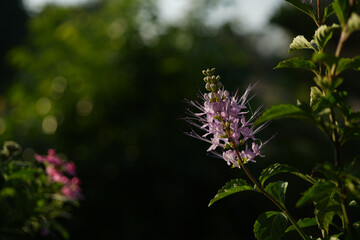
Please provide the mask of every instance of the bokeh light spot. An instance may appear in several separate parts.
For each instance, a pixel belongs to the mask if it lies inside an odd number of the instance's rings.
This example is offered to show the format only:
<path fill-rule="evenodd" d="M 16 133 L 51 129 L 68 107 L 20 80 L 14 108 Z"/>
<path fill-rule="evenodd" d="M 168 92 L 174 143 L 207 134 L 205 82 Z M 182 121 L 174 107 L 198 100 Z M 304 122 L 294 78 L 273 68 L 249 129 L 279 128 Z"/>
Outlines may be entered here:
<path fill-rule="evenodd" d="M 78 101 L 76 106 L 76 110 L 78 114 L 78 115 L 83 116 L 88 116 L 91 112 L 93 108 L 93 101 L 91 99 L 87 98 L 83 98 Z"/>
<path fill-rule="evenodd" d="M 54 116 L 50 115 L 44 118 L 42 124 L 42 129 L 45 134 L 49 134 L 50 135 L 55 133 L 58 125 L 57 120 Z"/>
<path fill-rule="evenodd" d="M 51 102 L 48 98 L 44 97 L 39 99 L 38 100 L 36 103 L 36 110 L 37 110 L 39 114 L 44 114 L 42 115 L 48 114 L 51 109 Z"/>
<path fill-rule="evenodd" d="M 125 20 L 120 18 L 116 20 L 110 24 L 107 30 L 107 35 L 108 33 L 109 38 L 114 39 L 118 39 L 122 36 L 125 31 L 127 27 Z"/>
<path fill-rule="evenodd" d="M 59 77 L 54 78 L 52 82 L 52 85 L 51 86 L 52 90 L 58 93 L 63 93 L 65 91 L 67 84 L 67 82 L 65 78 L 61 76 L 57 76 Z"/>

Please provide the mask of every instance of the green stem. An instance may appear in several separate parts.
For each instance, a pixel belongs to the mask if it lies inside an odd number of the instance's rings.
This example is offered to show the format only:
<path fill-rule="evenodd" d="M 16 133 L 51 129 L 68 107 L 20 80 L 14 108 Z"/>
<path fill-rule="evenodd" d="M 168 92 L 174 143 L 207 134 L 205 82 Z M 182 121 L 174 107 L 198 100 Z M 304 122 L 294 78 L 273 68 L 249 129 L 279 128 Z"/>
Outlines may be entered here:
<path fill-rule="evenodd" d="M 234 149 L 239 160 L 240 165 L 246 174 L 250 179 L 257 187 L 262 194 L 263 194 L 277 206 L 287 217 L 303 239 L 307 240 L 305 233 L 302 230 L 297 223 L 297 222 L 292 216 L 285 206 L 284 206 L 266 191 L 264 188 L 251 173 L 247 167 L 246 167 L 244 162 L 243 162 L 239 152 L 234 141 L 231 137 L 230 130 L 227 128 L 224 120 L 222 120 L 225 130 L 231 142 L 234 147 Z"/>
<path fill-rule="evenodd" d="M 340 164 L 340 147 L 339 134 L 338 134 L 336 122 L 335 118 L 335 114 L 333 108 L 330 108 L 331 111 L 329 117 L 330 120 L 334 126 L 331 142 L 333 143 L 334 149 L 334 154 L 335 166 L 339 166 Z"/>
<path fill-rule="evenodd" d="M 343 214 L 344 228 L 346 229 L 346 233 L 350 236 L 350 239 L 352 239 L 352 236 L 351 227 L 347 211 L 344 201 L 342 198 L 343 197 L 340 197 L 341 201 L 341 207 Z"/>

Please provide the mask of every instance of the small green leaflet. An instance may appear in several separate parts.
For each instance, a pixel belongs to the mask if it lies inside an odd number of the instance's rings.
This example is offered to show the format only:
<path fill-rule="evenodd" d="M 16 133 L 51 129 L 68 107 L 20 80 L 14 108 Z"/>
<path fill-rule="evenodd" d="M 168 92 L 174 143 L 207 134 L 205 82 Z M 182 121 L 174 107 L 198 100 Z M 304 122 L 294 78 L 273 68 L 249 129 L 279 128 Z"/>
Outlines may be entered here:
<path fill-rule="evenodd" d="M 278 201 L 284 206 L 285 206 L 285 195 L 287 190 L 288 182 L 278 181 L 277 182 L 273 182 L 268 184 L 265 188 L 266 192 L 268 193 Z"/>
<path fill-rule="evenodd" d="M 263 170 L 259 178 L 259 181 L 262 186 L 266 180 L 272 176 L 273 176 L 280 173 L 292 172 L 296 172 L 299 171 L 295 168 L 291 166 L 284 164 L 275 163 L 268 167 Z"/>
<path fill-rule="evenodd" d="M 360 29 L 360 16 L 358 14 L 354 13 L 352 13 L 352 14 L 348 20 L 347 25 L 347 34 L 350 34 L 355 31 L 359 31 Z"/>
<path fill-rule="evenodd" d="M 323 20 L 322 18 L 323 23 L 325 22 L 327 18 L 333 14 L 334 14 L 334 12 L 333 5 L 331 4 L 327 6 L 326 6 L 324 10 Z"/>
<path fill-rule="evenodd" d="M 360 69 L 360 56 L 357 56 L 353 58 L 340 58 L 336 71 L 336 74 L 340 74 L 343 71 L 349 69 L 353 69 L 359 71 Z"/>
<path fill-rule="evenodd" d="M 222 187 L 215 196 L 210 202 L 208 206 L 210 206 L 215 202 L 223 198 L 233 194 L 236 193 L 244 191 L 256 191 L 253 186 L 249 185 L 245 180 L 241 179 L 234 179 L 224 184 L 226 185 Z"/>
<path fill-rule="evenodd" d="M 317 19 L 315 11 L 313 7 L 307 4 L 302 3 L 300 0 L 284 0 L 292 5 L 308 15 L 316 22 L 317 22 Z"/>
<path fill-rule="evenodd" d="M 314 218 L 306 218 L 302 219 L 299 219 L 297 223 L 300 228 L 310 227 L 312 226 L 316 226 L 317 224 L 316 219 Z M 291 231 L 296 230 L 294 226 L 292 225 L 290 226 L 286 229 L 286 232 L 290 232 Z"/>
<path fill-rule="evenodd" d="M 310 106 L 311 106 L 313 110 L 317 108 L 316 107 L 320 101 L 322 96 L 323 96 L 322 92 L 321 91 L 318 87 L 314 86 L 311 87 L 310 96 Z"/>
<path fill-rule="evenodd" d="M 255 222 L 253 231 L 256 238 L 256 239 L 261 240 L 279 240 L 284 236 L 286 227 L 287 227 L 288 222 L 287 218 L 282 212 L 276 211 L 268 211 L 266 212 L 261 214 Z"/>

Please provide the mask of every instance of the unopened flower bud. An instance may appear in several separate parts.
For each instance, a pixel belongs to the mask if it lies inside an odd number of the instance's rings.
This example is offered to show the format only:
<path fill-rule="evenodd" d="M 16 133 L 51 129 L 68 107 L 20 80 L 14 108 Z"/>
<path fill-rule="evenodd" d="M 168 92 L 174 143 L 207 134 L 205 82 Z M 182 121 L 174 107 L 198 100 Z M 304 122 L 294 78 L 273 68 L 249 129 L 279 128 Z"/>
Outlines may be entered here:
<path fill-rule="evenodd" d="M 211 84 L 210 85 L 211 90 L 215 91 L 216 89 L 216 84 L 213 83 Z"/>
<path fill-rule="evenodd" d="M 208 83 L 207 82 L 205 86 L 206 90 L 211 91 L 210 84 Z"/>
<path fill-rule="evenodd" d="M 210 71 L 210 75 L 213 75 L 215 71 L 215 68 L 212 68 Z"/>
<path fill-rule="evenodd" d="M 228 98 L 230 95 L 230 94 L 226 89 L 223 94 L 224 96 L 224 97 Z"/>
<path fill-rule="evenodd" d="M 218 81 L 222 78 L 219 76 L 220 75 L 216 76 L 216 81 Z"/>
<path fill-rule="evenodd" d="M 203 75 L 207 76 L 206 70 L 203 70 L 202 73 Z"/>
<path fill-rule="evenodd" d="M 221 82 L 217 82 L 217 87 L 220 88 L 222 87 L 222 83 Z"/>
<path fill-rule="evenodd" d="M 205 94 L 203 96 L 205 100 L 209 100 L 209 97 L 207 93 L 203 93 Z"/>
<path fill-rule="evenodd" d="M 212 92 L 208 94 L 209 98 L 210 99 L 214 99 L 215 98 L 215 94 Z"/>

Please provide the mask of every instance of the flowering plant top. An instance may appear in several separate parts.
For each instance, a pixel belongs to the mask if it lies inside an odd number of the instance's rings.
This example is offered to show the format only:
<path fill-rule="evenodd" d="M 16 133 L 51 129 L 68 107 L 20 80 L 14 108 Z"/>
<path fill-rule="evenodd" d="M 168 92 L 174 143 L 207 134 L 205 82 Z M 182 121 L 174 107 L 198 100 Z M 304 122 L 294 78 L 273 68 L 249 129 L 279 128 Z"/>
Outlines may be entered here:
<path fill-rule="evenodd" d="M 230 166 L 241 168 L 241 163 L 255 162 L 255 157 L 265 157 L 259 152 L 268 141 L 262 143 L 255 135 L 269 123 L 266 122 L 259 126 L 254 127 L 254 122 L 261 112 L 262 106 L 258 107 L 255 112 L 251 112 L 249 102 L 252 97 L 248 96 L 251 92 L 258 84 L 249 85 L 241 96 L 238 96 L 238 91 L 232 95 L 229 91 L 224 89 L 219 76 L 214 76 L 215 68 L 203 70 L 205 87 L 208 92 L 200 95 L 200 101 L 186 101 L 192 106 L 196 108 L 198 112 L 194 112 L 188 108 L 188 112 L 191 117 L 185 118 L 189 123 L 204 132 L 200 134 L 193 130 L 187 133 L 190 136 L 202 140 L 211 144 L 207 151 L 218 157 L 224 159 Z"/>

